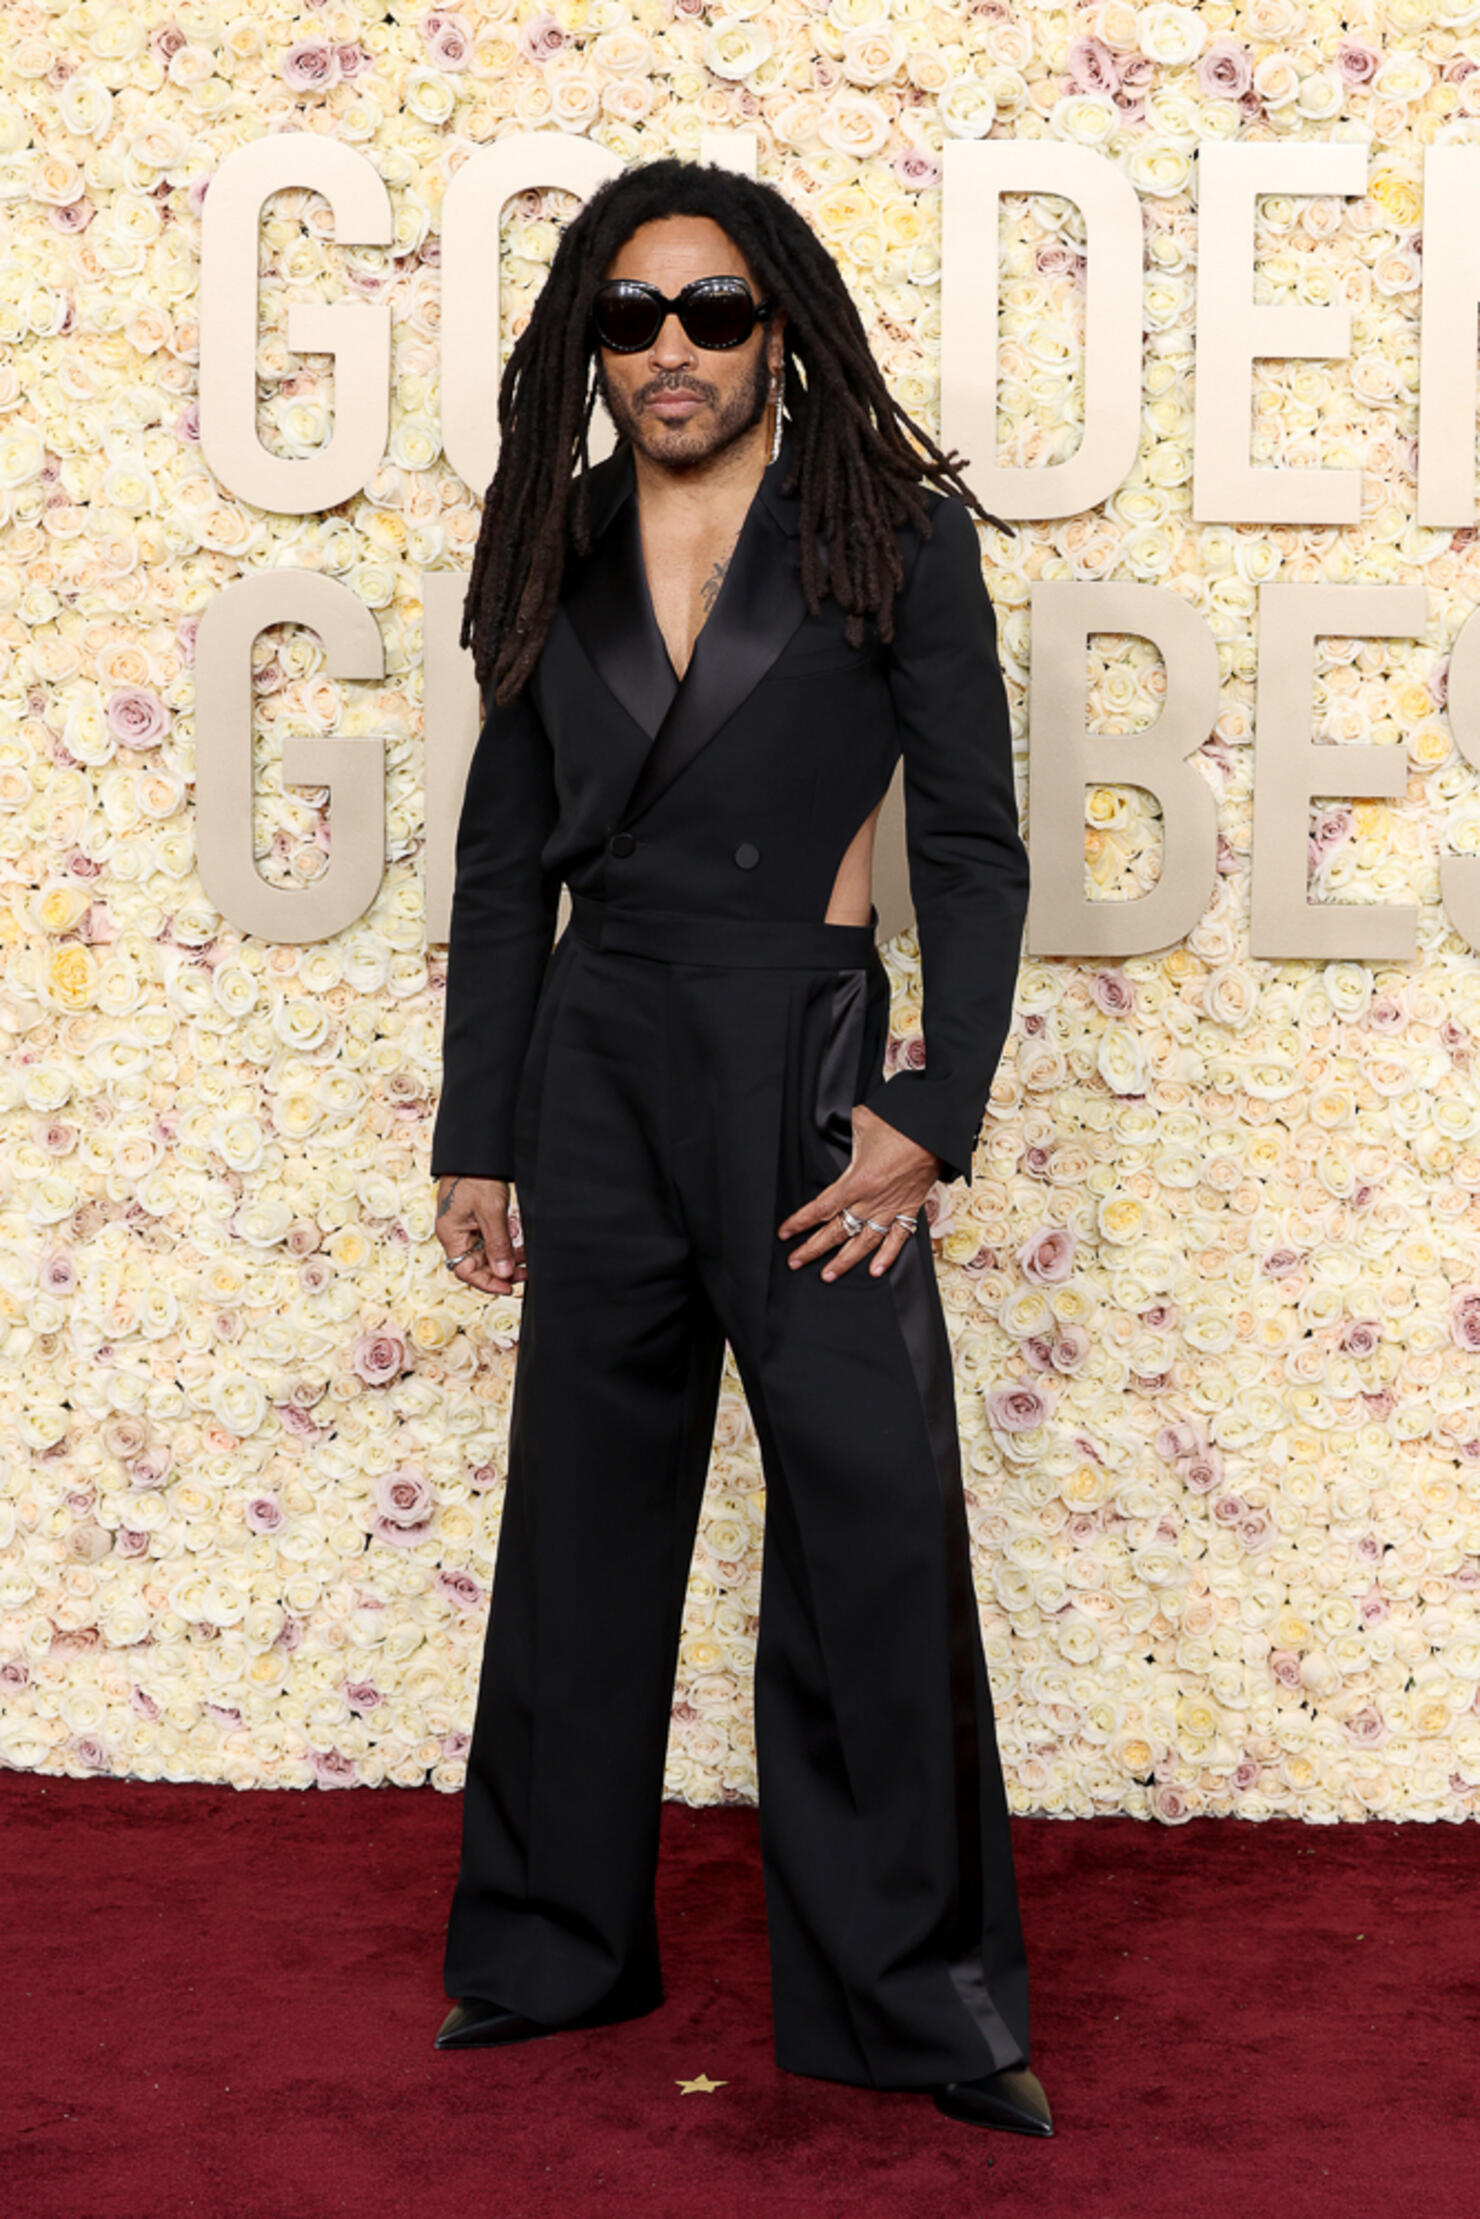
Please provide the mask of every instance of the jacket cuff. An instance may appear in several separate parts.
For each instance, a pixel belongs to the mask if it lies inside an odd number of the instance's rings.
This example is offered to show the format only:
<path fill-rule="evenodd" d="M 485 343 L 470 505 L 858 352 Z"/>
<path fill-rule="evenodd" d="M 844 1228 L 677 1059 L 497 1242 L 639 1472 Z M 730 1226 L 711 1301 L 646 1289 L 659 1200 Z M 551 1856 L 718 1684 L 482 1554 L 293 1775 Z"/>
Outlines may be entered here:
<path fill-rule="evenodd" d="M 941 1159 L 940 1181 L 972 1180 L 972 1161 L 979 1126 L 971 1131 L 957 1106 L 944 1097 L 939 1086 L 932 1087 L 927 1072 L 908 1070 L 877 1082 L 860 1098 L 861 1104 L 918 1144 L 929 1149 Z"/>

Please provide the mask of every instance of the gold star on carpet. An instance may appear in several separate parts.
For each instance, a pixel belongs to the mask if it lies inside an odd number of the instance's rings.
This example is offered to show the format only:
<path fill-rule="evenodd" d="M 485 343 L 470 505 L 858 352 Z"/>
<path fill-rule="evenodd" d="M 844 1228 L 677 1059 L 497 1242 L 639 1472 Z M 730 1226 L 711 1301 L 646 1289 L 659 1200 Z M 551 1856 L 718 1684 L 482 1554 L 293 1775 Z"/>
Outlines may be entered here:
<path fill-rule="evenodd" d="M 680 2080 L 676 2082 L 682 2093 L 711 2093 L 728 2084 L 725 2080 L 710 2080 L 707 2075 L 701 2073 L 697 2078 L 690 2080 Z"/>

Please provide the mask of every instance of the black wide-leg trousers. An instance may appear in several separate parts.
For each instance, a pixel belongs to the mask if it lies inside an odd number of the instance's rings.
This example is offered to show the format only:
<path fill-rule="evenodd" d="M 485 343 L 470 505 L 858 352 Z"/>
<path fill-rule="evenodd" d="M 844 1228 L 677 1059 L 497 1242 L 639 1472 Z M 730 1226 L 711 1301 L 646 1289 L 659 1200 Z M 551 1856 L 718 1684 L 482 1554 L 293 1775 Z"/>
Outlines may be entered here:
<path fill-rule="evenodd" d="M 970 1564 L 951 1359 L 925 1216 L 886 1274 L 860 1265 L 824 1284 L 819 1259 L 792 1271 L 778 1223 L 840 1174 L 851 1155 L 851 1106 L 883 1067 L 890 993 L 871 927 L 622 916 L 579 896 L 543 980 L 520 1089 L 514 1168 L 528 1273 L 516 1361 L 506 1491 L 464 1800 L 462 1850 L 447 1934 L 444 1986 L 556 2025 L 592 2011 L 639 2012 L 662 2000 L 654 1890 L 670 1711 L 691 1554 L 710 1455 L 725 1341 L 732 1347 L 763 1455 L 766 1519 L 754 1694 L 760 1825 L 778 2065 L 798 2073 L 883 2088 L 918 2088 L 1019 2063 L 1029 2056 L 1028 1991 L 1005 1796 Z"/>

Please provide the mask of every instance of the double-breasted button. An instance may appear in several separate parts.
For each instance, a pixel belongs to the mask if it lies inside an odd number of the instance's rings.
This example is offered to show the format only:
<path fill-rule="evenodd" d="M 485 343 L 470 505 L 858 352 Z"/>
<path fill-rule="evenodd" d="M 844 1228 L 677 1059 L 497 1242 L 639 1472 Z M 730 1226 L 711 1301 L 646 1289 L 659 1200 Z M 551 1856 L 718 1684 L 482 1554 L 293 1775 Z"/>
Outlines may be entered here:
<path fill-rule="evenodd" d="M 626 830 L 614 833 L 609 840 L 609 852 L 616 856 L 624 857 L 633 853 L 637 844 L 634 836 Z"/>
<path fill-rule="evenodd" d="M 747 870 L 755 866 L 760 861 L 760 850 L 752 842 L 742 842 L 734 852 L 734 861 L 740 867 Z"/>

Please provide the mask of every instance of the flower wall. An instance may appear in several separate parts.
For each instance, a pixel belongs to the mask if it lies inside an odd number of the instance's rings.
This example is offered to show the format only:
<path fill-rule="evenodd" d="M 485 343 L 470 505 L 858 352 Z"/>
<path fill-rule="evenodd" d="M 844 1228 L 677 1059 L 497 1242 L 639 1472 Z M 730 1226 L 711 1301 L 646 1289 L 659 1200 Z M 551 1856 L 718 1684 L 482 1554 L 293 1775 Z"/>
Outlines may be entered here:
<path fill-rule="evenodd" d="M 923 0 L 706 7 L 696 0 L 389 6 L 13 1 L 0 21 L 0 178 L 10 257 L 0 308 L 0 1022 L 6 1046 L 0 1240 L 0 1763 L 270 1786 L 461 1783 L 494 1559 L 519 1308 L 457 1289 L 443 1272 L 426 1161 L 439 1073 L 442 950 L 426 946 L 421 887 L 421 573 L 468 565 L 479 509 L 438 446 L 438 209 L 461 160 L 509 130 L 585 133 L 629 160 L 696 152 L 703 127 L 756 132 L 760 173 L 802 209 L 841 263 L 899 402 L 938 429 L 940 156 L 951 137 L 1051 137 L 1102 151 L 1142 196 L 1146 341 L 1142 448 L 1122 490 L 1089 516 L 982 536 L 1020 726 L 1032 580 L 1126 578 L 1174 584 L 1220 639 L 1222 711 L 1199 761 L 1219 800 L 1218 893 L 1186 943 L 1120 964 L 1028 959 L 972 1187 L 936 1191 L 932 1230 L 954 1342 L 978 1587 L 1009 1791 L 1016 1812 L 1462 1819 L 1480 1807 L 1480 968 L 1437 902 L 1440 854 L 1480 849 L 1476 779 L 1446 729 L 1444 652 L 1429 643 L 1327 642 L 1316 698 L 1323 734 L 1406 749 L 1405 797 L 1318 807 L 1310 831 L 1312 896 L 1422 904 L 1415 964 L 1256 962 L 1247 953 L 1254 596 L 1265 580 L 1423 582 L 1444 641 L 1480 594 L 1476 534 L 1413 525 L 1422 153 L 1480 132 L 1480 4 L 933 5 Z M 275 453 L 311 451 L 333 420 L 325 360 L 287 351 L 288 301 L 366 297 L 393 308 L 390 450 L 362 496 L 321 517 L 275 516 L 232 498 L 200 458 L 195 407 L 201 202 L 216 164 L 264 129 L 336 135 L 378 168 L 397 210 L 390 248 L 339 248 L 313 194 L 276 194 L 262 230 L 261 434 Z M 258 848 L 265 877 L 301 886 L 326 867 L 325 799 L 276 773 L 285 733 L 388 732 L 388 868 L 372 910 L 328 943 L 270 946 L 225 927 L 194 875 L 192 647 L 201 608 L 261 561 L 329 571 L 375 610 L 387 653 L 382 685 L 336 686 L 312 635 L 279 625 L 257 641 Z M 1367 198 L 1262 201 L 1260 297 L 1352 306 L 1351 358 L 1256 366 L 1253 459 L 1361 468 L 1359 525 L 1261 530 L 1189 522 L 1198 140 L 1336 135 L 1371 144 Z M 755 1436 L 729 1370 L 684 1632 L 667 1790 L 694 1803 L 755 1796 L 749 1692 L 765 1498 Z M 1065 203 L 1005 203 L 1000 458 L 1048 463 L 1076 440 L 1083 239 Z M 1087 796 L 1087 871 L 1106 900 L 1154 881 L 1159 827 L 1145 792 L 1109 787 Z M 511 202 L 502 232 L 506 348 L 535 299 L 569 195 Z M 1104 730 L 1133 731 L 1154 713 L 1160 666 L 1142 643 L 1102 639 L 1092 703 Z M 910 934 L 889 943 L 898 1059 L 919 1053 L 918 961 Z"/>

